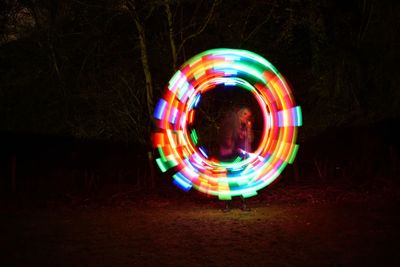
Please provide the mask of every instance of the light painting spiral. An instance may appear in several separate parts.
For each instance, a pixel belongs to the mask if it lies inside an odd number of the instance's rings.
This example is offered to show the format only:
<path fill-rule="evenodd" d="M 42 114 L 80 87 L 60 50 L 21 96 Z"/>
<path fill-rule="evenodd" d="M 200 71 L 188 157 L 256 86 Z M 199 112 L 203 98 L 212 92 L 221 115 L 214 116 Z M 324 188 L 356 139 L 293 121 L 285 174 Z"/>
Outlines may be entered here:
<path fill-rule="evenodd" d="M 296 141 L 298 127 L 302 125 L 302 116 L 300 107 L 296 105 L 289 86 L 273 65 L 262 57 L 250 51 L 233 49 L 213 49 L 198 54 L 183 64 L 170 80 L 165 94 L 158 102 L 155 107 L 154 116 L 156 120 L 156 129 L 152 136 L 153 146 L 160 152 L 156 162 L 162 172 L 173 169 L 173 183 L 185 191 L 194 188 L 206 194 L 217 196 L 223 200 L 228 200 L 235 196 L 250 197 L 256 195 L 257 191 L 267 186 L 277 178 L 288 163 L 292 163 L 296 155 L 298 148 Z M 254 152 L 242 151 L 246 155 L 231 162 L 222 162 L 214 159 L 210 159 L 202 147 L 197 147 L 198 138 L 193 125 L 194 114 L 203 94 L 209 90 L 214 89 L 218 86 L 233 86 L 239 90 L 243 89 L 251 91 L 258 103 L 263 115 L 263 130 L 259 145 Z"/>

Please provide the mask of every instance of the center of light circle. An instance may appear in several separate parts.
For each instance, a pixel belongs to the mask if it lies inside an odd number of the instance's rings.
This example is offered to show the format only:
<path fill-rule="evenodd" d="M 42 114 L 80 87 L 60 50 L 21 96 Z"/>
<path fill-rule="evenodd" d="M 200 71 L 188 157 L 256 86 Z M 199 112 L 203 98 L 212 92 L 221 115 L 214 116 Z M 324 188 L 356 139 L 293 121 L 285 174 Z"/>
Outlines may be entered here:
<path fill-rule="evenodd" d="M 229 83 L 229 78 L 223 83 L 217 84 L 212 88 L 202 92 L 201 97 L 196 109 L 196 113 L 194 117 L 193 128 L 198 135 L 198 142 L 196 146 L 201 154 L 205 154 L 211 160 L 218 160 L 220 156 L 221 141 L 223 142 L 227 135 L 237 129 L 231 129 L 235 126 L 238 127 L 238 125 L 225 125 L 226 121 L 230 122 L 235 118 L 232 118 L 237 112 L 243 109 L 248 109 L 251 113 L 250 119 L 253 136 L 249 153 L 253 152 L 258 148 L 261 143 L 262 134 L 266 132 L 263 120 L 263 115 L 259 104 L 254 96 L 250 87 L 244 87 Z"/>

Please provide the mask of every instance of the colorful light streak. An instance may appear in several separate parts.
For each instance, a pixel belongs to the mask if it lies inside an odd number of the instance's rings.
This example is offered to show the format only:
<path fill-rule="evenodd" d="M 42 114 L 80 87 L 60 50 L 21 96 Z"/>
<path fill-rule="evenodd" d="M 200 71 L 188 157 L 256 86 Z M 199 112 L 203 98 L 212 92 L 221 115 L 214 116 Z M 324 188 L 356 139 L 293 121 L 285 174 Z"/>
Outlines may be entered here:
<path fill-rule="evenodd" d="M 174 168 L 173 183 L 186 192 L 192 188 L 204 193 L 217 196 L 223 200 L 229 200 L 234 196 L 251 197 L 257 194 L 257 191 L 265 187 L 274 181 L 288 164 L 293 163 L 299 146 L 296 144 L 297 128 L 302 125 L 302 115 L 300 106 L 296 106 L 289 85 L 272 64 L 260 56 L 250 51 L 233 49 L 213 49 L 201 53 L 188 60 L 174 75 L 168 83 L 168 89 L 164 96 L 157 103 L 154 114 L 157 129 L 153 134 L 153 146 L 158 149 L 160 157 L 155 160 L 163 173 Z M 203 94 L 209 90 L 215 89 L 219 85 L 232 86 L 252 92 L 259 105 L 263 115 L 264 128 L 259 146 L 254 152 L 242 151 L 243 156 L 237 158 L 231 162 L 224 162 L 209 158 L 204 148 L 196 146 L 198 142 L 198 137 L 193 125 L 194 114 Z"/>

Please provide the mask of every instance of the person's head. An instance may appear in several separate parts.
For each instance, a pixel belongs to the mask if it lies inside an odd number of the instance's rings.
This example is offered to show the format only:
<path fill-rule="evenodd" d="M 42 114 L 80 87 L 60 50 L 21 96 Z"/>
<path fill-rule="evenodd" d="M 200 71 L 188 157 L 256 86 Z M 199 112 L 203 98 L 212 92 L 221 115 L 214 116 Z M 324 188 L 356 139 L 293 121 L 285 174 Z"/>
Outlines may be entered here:
<path fill-rule="evenodd" d="M 240 123 L 241 124 L 246 124 L 246 125 L 252 122 L 253 118 L 252 117 L 252 113 L 250 109 L 246 107 L 244 107 L 240 109 L 239 108 L 238 112 L 237 112 Z"/>

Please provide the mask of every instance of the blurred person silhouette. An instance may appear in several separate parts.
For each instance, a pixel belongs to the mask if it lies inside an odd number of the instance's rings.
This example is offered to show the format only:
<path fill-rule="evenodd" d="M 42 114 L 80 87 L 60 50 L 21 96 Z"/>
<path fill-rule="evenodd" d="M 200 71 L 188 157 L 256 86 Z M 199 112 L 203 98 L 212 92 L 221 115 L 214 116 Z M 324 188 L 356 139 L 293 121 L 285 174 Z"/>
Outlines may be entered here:
<path fill-rule="evenodd" d="M 252 145 L 254 138 L 252 124 L 253 126 L 253 118 L 251 110 L 247 107 L 242 107 L 242 108 L 226 113 L 222 121 L 219 132 L 219 160 L 226 162 L 233 161 L 239 157 L 243 159 L 248 158 L 248 153 L 252 151 Z M 250 209 L 247 205 L 245 200 L 241 195 L 241 211 L 250 211 Z M 223 211 L 226 212 L 230 211 L 232 206 L 232 201 L 230 200 L 225 203 Z"/>

